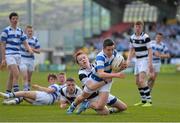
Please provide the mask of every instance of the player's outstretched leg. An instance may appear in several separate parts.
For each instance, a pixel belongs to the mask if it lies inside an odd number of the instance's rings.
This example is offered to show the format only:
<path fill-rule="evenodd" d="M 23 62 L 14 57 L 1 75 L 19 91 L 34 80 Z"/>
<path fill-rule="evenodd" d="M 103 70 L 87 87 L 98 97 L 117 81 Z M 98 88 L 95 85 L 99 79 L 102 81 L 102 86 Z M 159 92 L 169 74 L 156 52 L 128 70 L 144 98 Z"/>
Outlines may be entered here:
<path fill-rule="evenodd" d="M 2 97 L 6 99 L 10 98 L 15 97 L 14 93 L 6 93 L 8 94 L 1 92 L 0 93 L 0 97 Z"/>
<path fill-rule="evenodd" d="M 83 101 L 80 105 L 80 106 L 76 113 L 79 114 L 84 111 L 88 108 L 89 108 L 90 102 L 88 101 Z"/>
<path fill-rule="evenodd" d="M 2 102 L 2 104 L 7 105 L 13 105 L 17 104 L 17 99 L 19 98 L 9 98 L 7 101 L 7 99 Z"/>
<path fill-rule="evenodd" d="M 71 103 L 71 104 L 67 110 L 67 114 L 72 114 L 76 107 L 77 106 L 73 103 L 75 102 Z"/>

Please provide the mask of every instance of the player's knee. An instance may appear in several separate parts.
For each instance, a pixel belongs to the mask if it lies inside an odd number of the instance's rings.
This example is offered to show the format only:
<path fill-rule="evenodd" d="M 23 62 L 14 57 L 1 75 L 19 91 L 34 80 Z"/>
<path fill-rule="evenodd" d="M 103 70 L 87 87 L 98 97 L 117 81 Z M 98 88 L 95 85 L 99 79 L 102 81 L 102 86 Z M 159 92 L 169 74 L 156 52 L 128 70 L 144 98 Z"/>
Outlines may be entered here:
<path fill-rule="evenodd" d="M 109 114 L 109 110 L 105 109 L 101 110 L 96 110 L 99 115 L 108 115 Z"/>
<path fill-rule="evenodd" d="M 23 79 L 26 83 L 28 79 L 27 80 L 27 76 L 23 76 Z"/>
<path fill-rule="evenodd" d="M 118 111 L 123 111 L 127 110 L 127 105 L 124 103 L 122 103 L 118 105 L 113 105 L 111 106 L 117 108 Z"/>
<path fill-rule="evenodd" d="M 139 87 L 143 86 L 142 85 L 142 82 L 140 81 L 136 81 L 136 85 Z"/>
<path fill-rule="evenodd" d="M 97 104 L 96 106 L 96 110 L 100 110 L 104 109 L 105 105 Z"/>
<path fill-rule="evenodd" d="M 121 112 L 122 111 L 128 110 L 127 109 L 128 106 L 125 104 L 123 104 L 121 108 Z"/>
<path fill-rule="evenodd" d="M 139 86 L 144 86 L 145 82 L 143 79 L 140 79 L 138 83 Z"/>
<path fill-rule="evenodd" d="M 17 71 L 13 73 L 13 78 L 18 79 L 19 75 L 19 71 Z"/>
<path fill-rule="evenodd" d="M 109 113 L 109 111 L 104 111 L 98 114 L 102 115 L 108 115 Z"/>

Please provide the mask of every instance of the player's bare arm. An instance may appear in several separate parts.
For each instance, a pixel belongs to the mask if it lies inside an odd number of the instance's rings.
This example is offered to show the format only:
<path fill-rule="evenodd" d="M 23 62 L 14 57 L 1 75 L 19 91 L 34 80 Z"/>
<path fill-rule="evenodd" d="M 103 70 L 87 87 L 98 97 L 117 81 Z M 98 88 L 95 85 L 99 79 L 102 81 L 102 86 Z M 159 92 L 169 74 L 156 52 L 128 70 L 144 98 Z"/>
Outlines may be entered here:
<path fill-rule="evenodd" d="M 32 51 L 35 53 L 40 54 L 40 49 L 39 48 L 37 49 L 31 47 Z"/>
<path fill-rule="evenodd" d="M 134 48 L 130 48 L 127 60 L 127 62 L 126 60 L 127 68 L 130 64 L 131 58 L 133 57 L 134 53 Z"/>
<path fill-rule="evenodd" d="M 35 84 L 31 86 L 33 87 L 33 88 L 37 90 L 42 91 L 49 93 L 51 93 L 55 92 L 55 89 L 51 88 L 49 88 L 45 87 Z"/>
<path fill-rule="evenodd" d="M 2 59 L 1 64 L 2 66 L 6 64 L 5 51 L 5 45 L 6 45 L 3 41 L 3 44 L 2 42 L 0 46 Z"/>
<path fill-rule="evenodd" d="M 29 53 L 33 54 L 33 51 L 27 42 L 28 41 L 24 41 L 23 43 L 25 47 L 28 51 Z"/>
<path fill-rule="evenodd" d="M 152 72 L 153 71 L 152 60 L 152 49 L 150 47 L 148 50 L 149 53 L 148 54 L 149 59 L 148 60 L 149 71 Z"/>
<path fill-rule="evenodd" d="M 103 69 L 99 69 L 98 72 L 99 77 L 104 78 L 122 78 L 122 80 L 125 76 L 125 74 L 120 72 L 116 73 L 108 73 L 104 72 L 104 70 Z"/>

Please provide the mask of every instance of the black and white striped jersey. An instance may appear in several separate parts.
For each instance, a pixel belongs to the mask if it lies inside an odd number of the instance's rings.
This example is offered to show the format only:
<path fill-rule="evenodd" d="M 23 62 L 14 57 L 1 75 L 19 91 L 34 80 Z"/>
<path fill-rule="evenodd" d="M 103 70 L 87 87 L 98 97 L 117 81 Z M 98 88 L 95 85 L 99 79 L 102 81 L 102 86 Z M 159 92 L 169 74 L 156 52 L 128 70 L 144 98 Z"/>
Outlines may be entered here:
<path fill-rule="evenodd" d="M 136 58 L 139 59 L 147 58 L 148 56 L 148 49 L 151 48 L 150 41 L 151 41 L 149 37 L 146 33 L 142 32 L 140 36 L 136 36 L 134 33 L 130 38 L 130 48 L 134 48 L 135 52 Z"/>
<path fill-rule="evenodd" d="M 75 90 L 73 94 L 70 94 L 67 90 L 67 86 L 66 86 L 60 89 L 60 95 L 61 93 L 60 98 L 60 100 L 63 100 L 68 102 L 71 103 L 75 100 L 76 97 L 82 93 L 81 87 L 80 89 L 77 85 L 75 88 Z"/>
<path fill-rule="evenodd" d="M 92 64 L 90 69 L 86 68 L 81 68 L 78 73 L 79 77 L 80 82 L 81 80 L 82 85 L 85 85 L 86 82 L 88 78 L 89 78 L 92 73 L 94 69 L 94 65 Z"/>
<path fill-rule="evenodd" d="M 87 69 L 89 68 L 81 68 L 78 73 L 79 75 L 79 80 L 80 80 L 82 84 L 82 88 L 84 88 L 86 83 L 88 79 L 91 75 L 94 70 L 94 66 L 95 65 L 91 64 L 91 68 Z M 91 99 L 97 96 L 98 96 L 99 92 L 100 91 L 96 91 L 92 93 L 87 99 Z"/>

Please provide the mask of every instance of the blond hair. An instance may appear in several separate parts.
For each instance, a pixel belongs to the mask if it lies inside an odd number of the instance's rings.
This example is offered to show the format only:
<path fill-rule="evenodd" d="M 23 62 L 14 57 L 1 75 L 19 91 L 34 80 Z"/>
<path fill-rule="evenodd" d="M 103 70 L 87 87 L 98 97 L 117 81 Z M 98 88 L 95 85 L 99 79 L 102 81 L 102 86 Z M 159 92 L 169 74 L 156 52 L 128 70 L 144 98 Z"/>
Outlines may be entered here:
<path fill-rule="evenodd" d="M 86 54 L 85 55 L 87 54 L 82 50 L 77 50 L 79 51 L 75 52 L 73 56 L 77 64 L 78 64 L 77 57 L 82 54 Z"/>
<path fill-rule="evenodd" d="M 136 25 L 140 25 L 144 26 L 144 22 L 142 21 L 137 21 L 133 24 Z"/>

